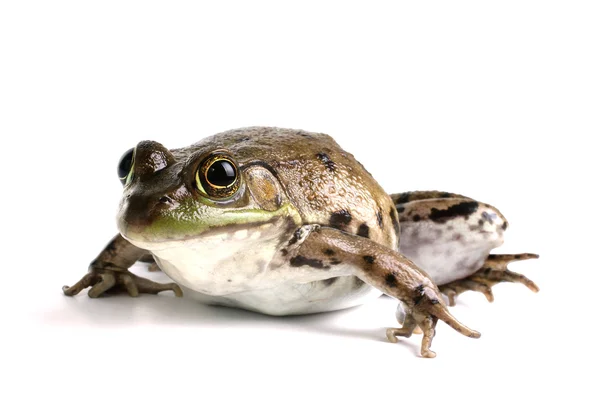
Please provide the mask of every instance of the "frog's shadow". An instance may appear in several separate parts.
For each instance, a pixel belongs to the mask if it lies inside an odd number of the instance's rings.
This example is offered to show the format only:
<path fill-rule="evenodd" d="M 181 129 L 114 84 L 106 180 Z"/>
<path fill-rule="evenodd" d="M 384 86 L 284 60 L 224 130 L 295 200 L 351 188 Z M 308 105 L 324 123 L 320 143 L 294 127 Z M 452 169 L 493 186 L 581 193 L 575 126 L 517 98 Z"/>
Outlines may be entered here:
<path fill-rule="evenodd" d="M 47 311 L 44 315 L 44 322 L 49 325 L 72 328 L 74 324 L 88 326 L 92 325 L 105 328 L 133 326 L 141 323 L 162 326 L 197 326 L 200 330 L 204 326 L 242 329 L 260 326 L 269 327 L 280 330 L 305 331 L 317 334 L 366 339 L 383 342 L 387 342 L 384 327 L 365 329 L 344 326 L 336 323 L 339 319 L 350 317 L 350 313 L 355 312 L 354 308 L 324 313 L 290 316 L 270 316 L 240 309 L 202 304 L 192 299 L 176 298 L 170 294 L 152 295 L 142 295 L 136 299 L 123 295 L 115 295 L 105 296 L 99 299 L 91 299 L 87 296 L 81 294 L 73 297 L 65 297 L 60 310 Z M 401 341 L 405 345 L 411 347 L 417 346 L 409 341 Z"/>

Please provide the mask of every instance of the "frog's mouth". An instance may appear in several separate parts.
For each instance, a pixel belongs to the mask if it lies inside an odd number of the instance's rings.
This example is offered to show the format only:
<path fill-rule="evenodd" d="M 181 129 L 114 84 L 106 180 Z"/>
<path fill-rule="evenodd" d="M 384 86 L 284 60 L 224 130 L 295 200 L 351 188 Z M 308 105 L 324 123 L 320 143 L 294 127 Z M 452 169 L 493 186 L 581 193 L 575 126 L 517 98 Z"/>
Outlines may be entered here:
<path fill-rule="evenodd" d="M 136 246 L 151 251 L 159 251 L 179 247 L 192 247 L 209 244 L 214 245 L 218 243 L 230 241 L 234 242 L 243 241 L 269 240 L 274 237 L 289 238 L 297 227 L 292 218 L 273 217 L 267 220 L 242 223 L 234 223 L 226 225 L 207 227 L 203 230 L 196 230 L 193 234 L 161 235 L 149 234 L 145 228 L 126 226 L 119 225 L 121 235 L 127 240 Z M 152 229 L 149 233 L 155 233 Z"/>

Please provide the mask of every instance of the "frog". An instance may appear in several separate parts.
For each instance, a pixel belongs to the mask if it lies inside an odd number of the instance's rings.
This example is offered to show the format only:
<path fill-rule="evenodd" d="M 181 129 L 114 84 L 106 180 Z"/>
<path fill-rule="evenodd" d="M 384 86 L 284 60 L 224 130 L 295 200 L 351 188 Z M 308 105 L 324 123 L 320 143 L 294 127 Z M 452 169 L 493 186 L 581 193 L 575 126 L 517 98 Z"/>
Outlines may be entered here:
<path fill-rule="evenodd" d="M 343 150 L 331 136 L 302 130 L 268 127 L 248 127 L 217 133 L 190 146 L 170 150 L 155 141 L 142 141 L 124 153 L 118 164 L 118 176 L 124 188 L 117 216 L 118 232 L 90 264 L 87 272 L 75 285 L 62 287 L 64 295 L 73 296 L 88 288 L 89 297 L 96 298 L 119 291 L 134 296 L 172 291 L 176 297 L 185 296 L 206 304 L 239 308 L 275 316 L 320 313 L 355 307 L 385 294 L 398 300 L 396 315 L 399 326 L 386 329 L 387 340 L 395 343 L 414 334 L 422 334 L 420 356 L 427 358 L 436 357 L 431 345 L 439 319 L 470 339 L 481 335 L 456 319 L 449 310 L 458 295 L 467 291 L 481 292 L 492 302 L 492 286 L 502 282 L 522 283 L 535 292 L 539 288 L 528 278 L 507 268 L 509 262 L 539 257 L 535 254 L 491 254 L 491 250 L 501 245 L 508 223 L 497 208 L 465 196 L 443 191 L 414 191 L 389 195 L 352 154 Z M 128 269 L 139 260 L 152 261 L 174 282 L 160 283 L 136 275 Z"/>

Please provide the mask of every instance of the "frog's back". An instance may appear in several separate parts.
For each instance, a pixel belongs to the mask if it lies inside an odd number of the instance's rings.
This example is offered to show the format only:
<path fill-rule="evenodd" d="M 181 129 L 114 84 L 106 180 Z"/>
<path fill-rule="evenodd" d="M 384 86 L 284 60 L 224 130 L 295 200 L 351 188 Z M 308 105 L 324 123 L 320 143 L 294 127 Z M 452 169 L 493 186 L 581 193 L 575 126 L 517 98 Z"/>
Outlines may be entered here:
<path fill-rule="evenodd" d="M 349 153 L 344 151 L 329 135 L 298 130 L 266 127 L 250 127 L 232 130 L 208 137 L 192 146 L 184 151 L 196 152 L 204 147 L 208 149 L 223 148 L 232 153 L 241 166 L 256 163 L 267 167 L 279 180 L 290 200 L 300 214 L 305 224 L 317 224 L 334 227 L 347 232 L 363 236 L 392 248 L 397 248 L 399 228 L 396 210 L 390 197 L 356 159 Z"/>

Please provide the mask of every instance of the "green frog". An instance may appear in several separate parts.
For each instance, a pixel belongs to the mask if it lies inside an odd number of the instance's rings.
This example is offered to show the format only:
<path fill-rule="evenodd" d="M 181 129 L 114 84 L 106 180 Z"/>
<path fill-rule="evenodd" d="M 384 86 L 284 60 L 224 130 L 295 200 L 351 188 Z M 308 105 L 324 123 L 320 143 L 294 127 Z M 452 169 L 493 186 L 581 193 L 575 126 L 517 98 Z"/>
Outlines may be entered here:
<path fill-rule="evenodd" d="M 530 279 L 507 269 L 508 262 L 538 257 L 533 254 L 491 255 L 489 251 L 502 244 L 507 221 L 496 208 L 461 195 L 438 191 L 418 191 L 389 195 L 351 154 L 345 151 L 328 135 L 297 130 L 266 127 L 249 127 L 216 134 L 188 147 L 170 150 L 155 141 L 143 141 L 123 155 L 118 166 L 118 174 L 124 188 L 117 219 L 119 232 L 91 264 L 87 273 L 76 285 L 63 287 L 64 294 L 71 296 L 90 286 L 88 295 L 94 299 L 106 292 L 123 291 L 133 296 L 170 290 L 177 296 L 187 295 L 205 303 L 241 308 L 272 315 L 308 314 L 353 307 L 384 294 L 399 299 L 397 318 L 401 327 L 389 328 L 386 336 L 394 343 L 399 336 L 409 337 L 415 332 L 422 333 L 421 356 L 435 357 L 430 348 L 437 321 L 441 320 L 467 337 L 478 338 L 480 334 L 464 325 L 450 314 L 442 293 L 454 304 L 456 295 L 468 290 L 480 291 L 492 300 L 491 286 L 500 282 L 520 282 L 536 292 L 538 288 Z M 166 284 L 153 282 L 127 271 L 135 262 L 150 258 L 175 282 Z"/>

